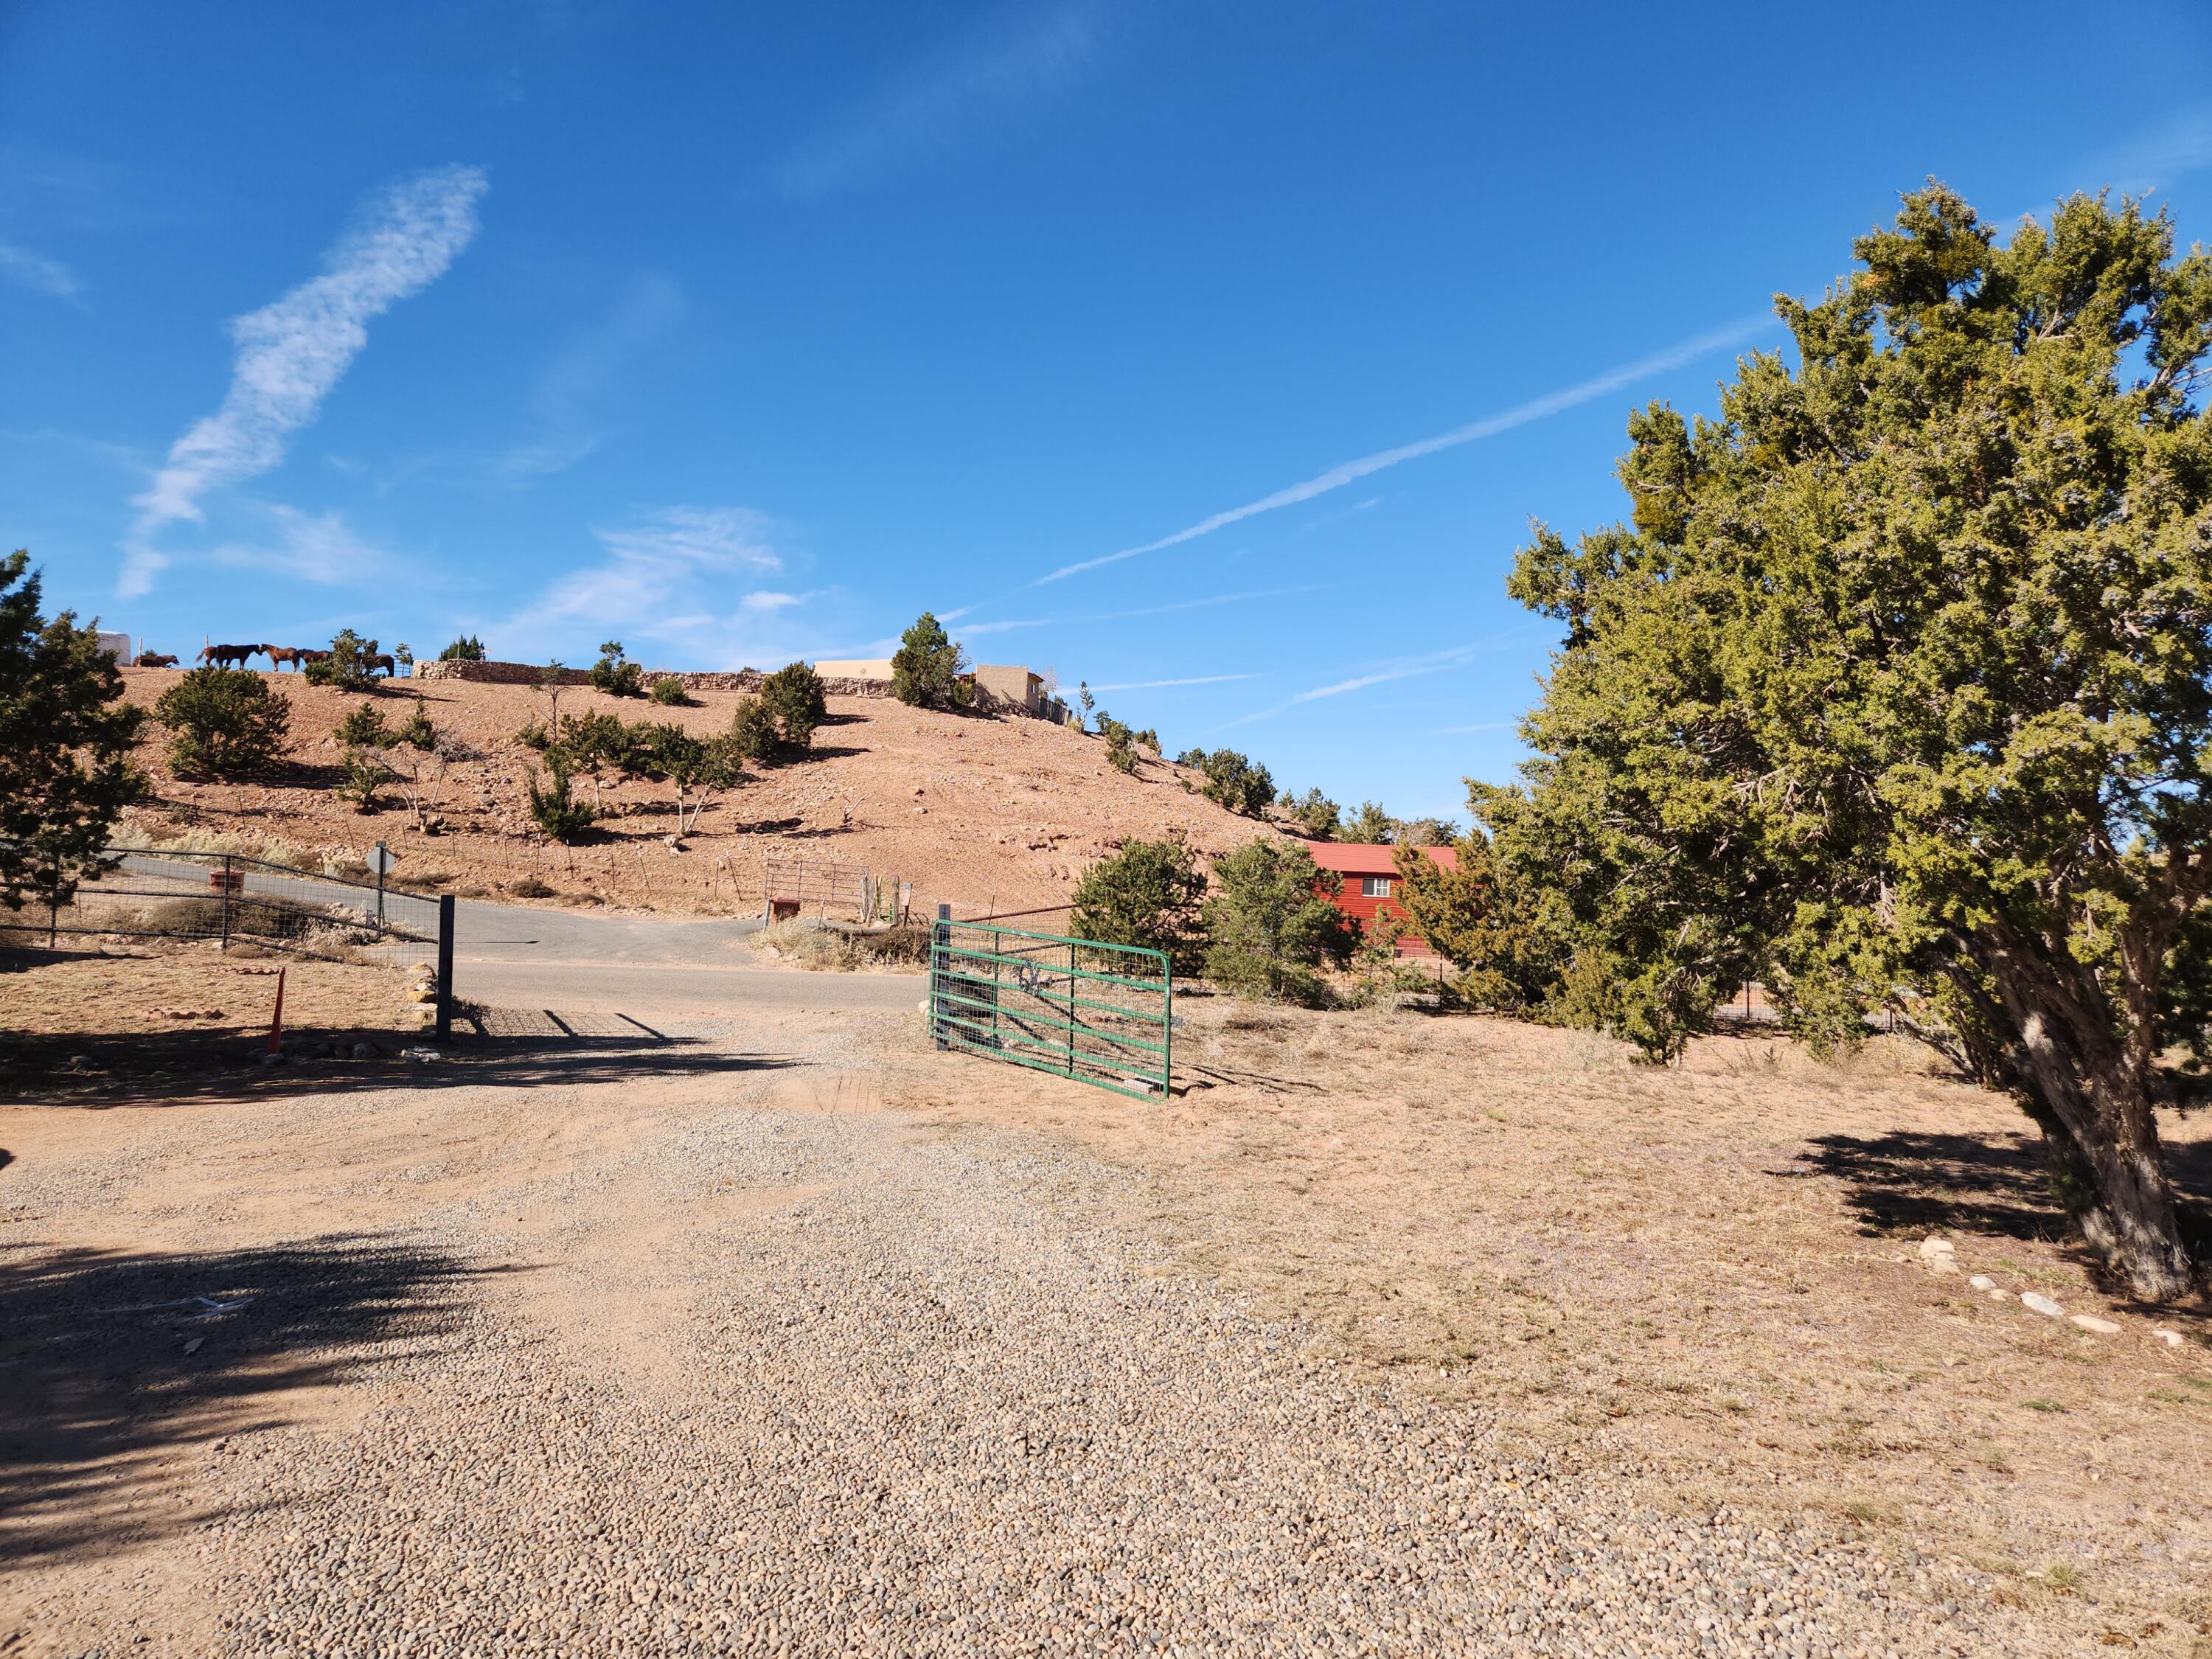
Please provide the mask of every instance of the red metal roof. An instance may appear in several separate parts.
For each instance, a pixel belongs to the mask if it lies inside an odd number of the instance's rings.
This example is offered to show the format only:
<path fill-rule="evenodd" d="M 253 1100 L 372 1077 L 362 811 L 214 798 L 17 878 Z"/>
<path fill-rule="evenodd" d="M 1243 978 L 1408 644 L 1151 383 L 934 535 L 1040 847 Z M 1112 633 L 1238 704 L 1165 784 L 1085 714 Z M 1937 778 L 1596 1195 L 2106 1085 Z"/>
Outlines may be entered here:
<path fill-rule="evenodd" d="M 1364 875 L 1384 875 L 1395 873 L 1395 855 L 1398 849 L 1391 845 L 1328 842 L 1309 842 L 1307 848 L 1317 866 L 1345 874 Z M 1457 869 L 1457 853 L 1451 848 L 1426 847 L 1418 849 L 1445 869 Z"/>

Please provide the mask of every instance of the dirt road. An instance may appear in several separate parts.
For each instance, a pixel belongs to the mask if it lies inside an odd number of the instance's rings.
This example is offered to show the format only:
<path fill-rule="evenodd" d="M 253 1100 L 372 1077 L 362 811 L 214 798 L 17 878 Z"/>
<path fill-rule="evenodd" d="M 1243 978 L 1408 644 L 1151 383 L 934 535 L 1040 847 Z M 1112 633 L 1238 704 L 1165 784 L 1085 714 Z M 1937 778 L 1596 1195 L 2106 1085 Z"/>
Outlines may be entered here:
<path fill-rule="evenodd" d="M 994 1067 L 925 1056 L 910 1018 L 767 1016 L 675 1029 L 648 1066 L 453 1064 L 417 1082 L 181 1107 L 0 1113 L 9 1257 L 0 1291 L 0 1360 L 24 1409 L 4 1434 L 12 1654 L 551 1654 L 1190 1652 L 1797 1654 L 2045 1650 L 2035 1624 L 1998 1606 L 1961 1607 L 1933 1556 L 1881 1547 L 1846 1520 L 1662 1510 L 1587 1440 L 1533 1443 L 1507 1416 L 1357 1378 L 1316 1357 L 1308 1332 L 1267 1322 L 1194 1279 L 1149 1224 L 1151 1183 L 1033 1132 L 932 1127 L 890 1106 L 906 1068 Z M 1020 1078 L 1068 1113 L 1133 1110 L 1064 1083 Z"/>

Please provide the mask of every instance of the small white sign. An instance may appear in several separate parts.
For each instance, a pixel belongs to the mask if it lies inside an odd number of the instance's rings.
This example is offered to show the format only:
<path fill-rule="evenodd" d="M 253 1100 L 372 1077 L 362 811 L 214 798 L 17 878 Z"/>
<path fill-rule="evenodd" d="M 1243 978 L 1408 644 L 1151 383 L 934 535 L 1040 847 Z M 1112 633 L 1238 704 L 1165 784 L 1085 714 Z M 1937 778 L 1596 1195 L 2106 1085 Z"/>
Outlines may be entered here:
<path fill-rule="evenodd" d="M 398 855 L 389 849 L 386 843 L 380 842 L 374 845 L 368 861 L 373 872 L 380 875 L 388 874 L 398 860 Z"/>

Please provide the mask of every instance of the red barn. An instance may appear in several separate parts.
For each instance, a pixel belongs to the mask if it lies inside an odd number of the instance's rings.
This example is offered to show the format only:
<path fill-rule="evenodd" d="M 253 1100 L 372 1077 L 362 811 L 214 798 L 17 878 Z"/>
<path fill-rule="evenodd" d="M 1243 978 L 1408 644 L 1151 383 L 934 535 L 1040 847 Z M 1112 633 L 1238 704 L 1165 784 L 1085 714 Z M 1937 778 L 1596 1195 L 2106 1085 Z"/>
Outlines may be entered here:
<path fill-rule="evenodd" d="M 1381 844 L 1318 842 L 1307 845 L 1316 866 L 1340 873 L 1343 886 L 1334 901 L 1340 911 L 1366 932 L 1380 919 L 1406 920 L 1406 913 L 1395 897 L 1400 883 L 1395 864 L 1396 848 Z M 1425 941 L 1410 932 L 1401 938 L 1396 949 L 1400 956 L 1430 956 L 1434 954 Z M 1425 847 L 1417 850 L 1445 869 L 1457 869 L 1456 850 L 1447 847 Z"/>

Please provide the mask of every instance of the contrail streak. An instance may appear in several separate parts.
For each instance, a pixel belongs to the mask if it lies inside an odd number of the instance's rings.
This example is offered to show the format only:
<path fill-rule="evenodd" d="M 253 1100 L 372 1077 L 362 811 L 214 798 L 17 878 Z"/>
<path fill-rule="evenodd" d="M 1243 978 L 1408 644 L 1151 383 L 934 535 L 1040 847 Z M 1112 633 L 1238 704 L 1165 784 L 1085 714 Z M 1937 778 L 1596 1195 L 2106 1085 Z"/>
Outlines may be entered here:
<path fill-rule="evenodd" d="M 1655 355 L 1446 433 L 1352 460 L 1253 502 L 1218 514 L 1157 541 L 1061 567 L 1030 584 L 1033 586 L 1184 543 L 1257 514 L 1304 501 L 1401 463 L 1490 437 L 1606 395 L 1643 379 L 1678 368 L 1711 351 L 1740 343 L 1773 324 L 1771 313 L 1763 313 L 1735 321 Z"/>

